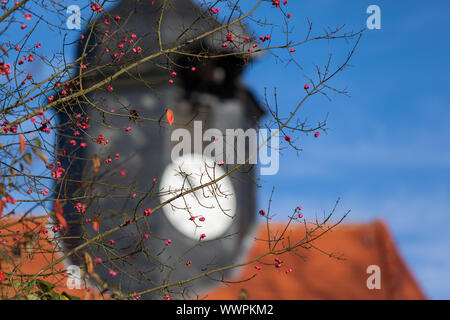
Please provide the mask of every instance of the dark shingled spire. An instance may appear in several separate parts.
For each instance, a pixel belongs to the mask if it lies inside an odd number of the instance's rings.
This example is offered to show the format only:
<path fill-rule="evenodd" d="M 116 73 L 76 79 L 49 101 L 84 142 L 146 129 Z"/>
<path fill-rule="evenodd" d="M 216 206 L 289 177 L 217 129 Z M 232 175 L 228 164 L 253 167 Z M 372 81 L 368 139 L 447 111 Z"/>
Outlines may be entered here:
<path fill-rule="evenodd" d="M 160 29 L 162 50 L 190 42 L 178 51 L 201 53 L 220 53 L 243 52 L 242 59 L 245 60 L 249 58 L 247 51 L 251 44 L 243 39 L 249 34 L 241 23 L 237 23 L 213 33 L 197 41 L 192 42 L 191 40 L 222 25 L 210 11 L 210 8 L 200 7 L 189 0 L 169 0 L 163 9 L 163 1 L 157 1 L 153 6 L 151 0 L 129 0 L 121 2 L 113 9 L 102 14 L 98 19 L 94 28 L 94 33 L 90 40 L 86 51 L 88 56 L 85 62 L 95 67 L 104 66 L 95 76 L 102 76 L 109 75 L 131 60 L 149 55 L 160 51 L 160 44 L 158 38 L 158 22 L 163 11 Z M 162 56 L 139 66 L 133 71 L 142 74 L 150 72 L 154 73 L 158 71 L 164 72 L 163 68 L 157 68 L 158 64 L 167 64 L 168 60 L 166 56 Z M 221 45 L 226 41 L 228 32 L 233 35 L 234 42 L 228 42 L 226 48 Z M 114 53 L 120 54 L 120 52 L 124 52 L 119 61 L 114 61 Z M 171 53 L 170 58 L 176 61 L 181 55 Z M 84 48 L 84 43 L 78 48 L 80 57 Z M 132 44 L 128 43 L 132 34 L 136 35 Z M 142 48 L 141 53 L 133 52 L 138 47 Z M 123 44 L 123 48 L 118 48 L 119 44 Z M 117 21 L 115 17 L 121 17 Z M 109 20 L 107 25 L 105 19 Z M 93 76 L 92 72 L 87 74 Z"/>
<path fill-rule="evenodd" d="M 227 129 L 248 129 L 254 127 L 264 111 L 248 89 L 239 79 L 249 56 L 247 49 L 253 44 L 244 40 L 247 34 L 242 26 L 237 24 L 182 47 L 179 51 L 206 54 L 245 52 L 212 59 L 205 59 L 179 54 L 162 55 L 131 70 L 135 77 L 127 72 L 120 78 L 111 81 L 114 92 L 106 90 L 107 85 L 88 94 L 74 106 L 65 106 L 67 113 L 59 112 L 61 126 L 60 130 L 59 149 L 68 150 L 70 157 L 59 156 L 62 168 L 67 168 L 66 179 L 57 189 L 75 200 L 65 202 L 64 213 L 69 226 L 61 245 L 66 253 L 102 233 L 142 214 L 144 208 L 155 208 L 162 200 L 160 195 L 173 190 L 170 183 L 153 183 L 153 178 L 161 178 L 171 168 L 173 143 L 170 138 L 174 130 L 187 127 L 193 119 L 202 120 L 205 128 L 215 128 L 225 133 Z M 95 271 L 102 280 L 126 293 L 138 292 L 161 285 L 166 281 L 179 281 L 197 276 L 207 270 L 232 264 L 240 260 L 253 239 L 253 229 L 256 221 L 254 175 L 253 165 L 248 164 L 235 172 L 231 180 L 233 196 L 236 202 L 232 222 L 220 238 L 210 241 L 209 235 L 199 246 L 198 238 L 192 239 L 179 232 L 168 219 L 164 208 L 149 217 L 120 229 L 99 242 L 93 241 L 71 256 L 68 263 L 82 265 L 84 252 L 104 260 Z M 85 41 L 89 40 L 84 61 L 88 68 L 83 71 L 83 85 L 87 86 L 104 79 L 138 59 L 160 52 L 158 37 L 158 21 L 161 14 L 163 0 L 152 5 L 152 1 L 123 0 L 111 11 L 103 13 L 96 21 L 94 36 L 85 31 Z M 168 0 L 165 8 L 161 28 L 162 50 L 178 45 L 216 28 L 220 25 L 208 8 L 201 9 L 188 0 Z M 174 111 L 176 122 L 168 128 L 149 121 L 133 121 L 129 117 L 106 115 L 96 107 L 106 110 L 115 109 L 121 112 L 139 110 L 139 117 L 158 120 L 169 106 Z M 88 116 L 93 126 L 78 138 L 88 143 L 85 148 L 73 147 L 68 143 L 74 133 L 71 122 L 78 113 Z M 202 277 L 183 286 L 183 294 L 177 293 L 178 297 L 194 296 L 218 283 L 208 277 Z M 114 167 L 102 166 L 97 173 L 92 170 L 91 158 L 107 156 L 109 152 L 121 154 Z M 123 194 L 133 190 L 144 190 L 148 193 L 139 204 Z M 88 206 L 82 217 L 74 208 L 78 201 L 76 197 L 86 194 L 89 199 L 79 200 Z M 100 134 L 110 140 L 107 147 L 91 140 Z M 143 300 L 158 297 L 159 291 L 143 295 Z M 99 230 L 94 230 L 92 223 L 99 216 Z M 116 129 L 130 126 L 134 127 L 131 133 Z M 172 245 L 166 246 L 160 237 L 173 241 Z M 106 249 L 108 239 L 115 239 L 115 244 Z M 114 59 L 114 53 L 124 52 L 120 60 Z M 108 270 L 118 271 L 120 276 L 112 277 Z M 185 266 L 184 259 L 192 260 L 192 267 Z M 218 277 L 231 275 L 231 270 L 221 273 Z M 226 40 L 229 32 L 233 38 L 233 42 Z M 139 47 L 143 49 L 139 54 L 132 50 Z M 143 242 L 145 233 L 153 235 Z M 80 56 L 85 50 L 82 45 L 79 49 Z M 176 77 L 170 77 L 173 71 L 177 72 Z M 121 175 L 121 169 L 126 169 L 126 174 Z M 234 166 L 230 161 L 227 168 Z M 176 81 L 169 85 L 169 79 Z"/>

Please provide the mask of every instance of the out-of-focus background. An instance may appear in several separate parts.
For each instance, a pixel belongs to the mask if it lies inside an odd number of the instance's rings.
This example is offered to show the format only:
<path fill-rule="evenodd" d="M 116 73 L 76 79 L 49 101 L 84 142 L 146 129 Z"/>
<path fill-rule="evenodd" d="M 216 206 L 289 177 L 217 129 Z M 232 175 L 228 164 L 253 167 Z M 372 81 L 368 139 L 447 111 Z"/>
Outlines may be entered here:
<path fill-rule="evenodd" d="M 274 210 L 281 214 L 291 210 L 292 199 L 298 199 L 307 214 L 319 214 L 330 209 L 338 197 L 342 197 L 341 208 L 353 210 L 346 221 L 366 221 L 380 217 L 387 222 L 403 256 L 426 295 L 432 299 L 450 299 L 450 234 L 448 230 L 450 218 L 450 84 L 448 73 L 450 69 L 447 13 L 450 12 L 450 3 L 442 1 L 430 1 L 426 3 L 419 1 L 402 2 L 382 1 L 330 1 L 289 1 L 289 10 L 293 15 L 292 37 L 300 37 L 304 32 L 304 18 L 308 17 L 318 29 L 343 23 L 355 29 L 364 27 L 368 15 L 365 11 L 370 4 L 377 4 L 381 10 L 381 29 L 366 31 L 349 69 L 340 75 L 336 84 L 349 89 L 352 98 L 337 95 L 330 103 L 324 99 L 311 99 L 304 108 L 304 115 L 319 120 L 329 111 L 328 124 L 329 132 L 318 140 L 298 137 L 303 151 L 298 156 L 293 152 L 287 152 L 281 159 L 279 175 L 264 178 L 267 182 L 259 196 L 262 207 L 271 192 L 270 183 L 277 186 L 273 204 Z M 304 75 L 289 66 L 285 68 L 267 63 L 269 56 L 247 71 L 246 81 L 261 96 L 264 88 L 277 87 L 280 107 L 293 105 L 296 101 Z M 340 42 L 312 46 L 296 52 L 301 62 L 303 52 L 317 57 L 316 62 L 329 52 L 342 50 L 350 45 Z"/>
<path fill-rule="evenodd" d="M 276 186 L 272 207 L 279 221 L 285 221 L 296 205 L 301 204 L 307 219 L 330 211 L 337 198 L 341 198 L 340 211 L 352 210 L 346 222 L 365 222 L 380 218 L 386 221 L 405 260 L 427 297 L 434 299 L 450 299 L 450 235 L 447 228 L 450 223 L 450 116 L 449 105 L 450 99 L 448 22 L 449 2 L 436 0 L 425 2 L 319 0 L 315 1 L 288 1 L 287 11 L 292 14 L 289 27 L 289 37 L 294 41 L 302 40 L 306 33 L 306 17 L 313 23 L 313 29 L 318 33 L 327 28 L 345 24 L 347 29 L 356 31 L 365 27 L 369 14 L 365 12 L 369 5 L 376 4 L 381 8 L 381 30 L 366 30 L 349 68 L 332 83 L 339 88 L 348 88 L 351 98 L 336 94 L 330 101 L 316 96 L 304 105 L 301 115 L 314 124 L 328 116 L 328 132 L 317 138 L 292 135 L 292 140 L 304 151 L 297 153 L 286 149 L 281 157 L 280 170 L 276 176 L 264 176 L 258 195 L 258 206 L 266 208 L 272 187 Z M 339 63 L 353 44 L 342 41 L 323 41 L 305 45 L 292 54 L 301 63 L 303 71 L 293 64 L 284 63 L 267 53 L 251 65 L 245 73 L 244 81 L 261 100 L 267 87 L 269 100 L 276 86 L 278 93 L 278 104 L 282 112 L 291 109 L 301 96 L 306 75 L 313 73 L 312 63 L 324 64 L 331 52 Z M 59 50 L 64 34 L 53 33 L 42 44 L 42 52 L 50 54 Z M 41 24 L 33 36 L 40 40 L 49 33 L 48 26 Z M 51 73 L 51 68 L 32 64 L 33 73 L 39 72 L 42 76 Z M 270 26 L 252 27 L 258 35 L 270 34 L 274 30 Z M 272 15 L 270 6 L 264 6 L 256 13 L 262 17 Z M 274 16 L 270 22 L 283 29 L 283 18 Z M 70 31 L 66 42 L 79 38 L 80 31 Z M 65 53 L 69 61 L 76 55 L 74 51 Z M 276 42 L 280 34 L 274 33 L 271 40 Z M 252 3 L 241 3 L 244 9 Z"/>

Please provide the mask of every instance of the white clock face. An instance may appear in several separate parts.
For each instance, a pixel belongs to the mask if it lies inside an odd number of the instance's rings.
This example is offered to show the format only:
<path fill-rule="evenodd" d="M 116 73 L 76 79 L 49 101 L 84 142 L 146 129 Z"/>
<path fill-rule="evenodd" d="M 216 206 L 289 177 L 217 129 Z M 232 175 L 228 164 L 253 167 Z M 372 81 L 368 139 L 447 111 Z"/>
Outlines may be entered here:
<path fill-rule="evenodd" d="M 201 235 L 205 234 L 206 238 L 203 240 L 211 240 L 223 236 L 232 223 L 236 208 L 236 198 L 231 180 L 228 176 L 218 182 L 181 197 L 164 206 L 163 212 L 174 228 L 185 236 L 193 240 L 199 240 Z M 161 194 L 160 199 L 162 203 L 179 194 L 190 189 L 212 181 L 225 174 L 225 170 L 216 164 L 212 158 L 207 157 L 197 154 L 190 154 L 178 158 L 171 163 L 165 168 L 161 180 Z"/>

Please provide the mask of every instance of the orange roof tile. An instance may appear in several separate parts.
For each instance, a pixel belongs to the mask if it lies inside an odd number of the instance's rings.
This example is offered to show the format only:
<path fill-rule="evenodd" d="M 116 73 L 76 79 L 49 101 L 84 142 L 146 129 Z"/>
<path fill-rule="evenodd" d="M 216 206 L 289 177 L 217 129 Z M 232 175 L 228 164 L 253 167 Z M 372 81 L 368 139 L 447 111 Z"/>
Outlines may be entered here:
<path fill-rule="evenodd" d="M 26 219 L 19 224 L 17 219 L 6 219 L 4 218 L 0 220 L 0 270 L 8 274 L 14 273 L 18 276 L 13 277 L 19 284 L 24 282 L 20 280 L 34 275 L 47 265 L 60 257 L 57 251 L 47 235 L 42 232 L 45 226 L 45 220 L 41 219 Z M 64 292 L 85 299 L 97 299 L 102 297 L 97 293 L 89 292 L 84 288 L 71 290 L 67 288 L 67 276 L 65 272 L 66 268 L 63 263 L 58 263 L 50 269 L 42 273 L 38 278 L 56 285 L 54 291 L 58 293 Z M 12 286 L 3 287 L 4 292 L 0 293 L 9 297 L 14 297 L 18 290 Z M 25 248 L 28 246 L 33 249 L 34 254 L 29 254 Z M 9 288 L 8 292 L 5 291 Z"/>
<path fill-rule="evenodd" d="M 342 225 L 315 241 L 314 246 L 325 252 L 342 254 L 344 260 L 330 257 L 314 249 L 300 249 L 277 256 L 282 262 L 283 267 L 277 269 L 274 265 L 274 256 L 262 258 L 261 270 L 255 270 L 255 263 L 242 268 L 236 278 L 231 279 L 235 284 L 224 284 L 208 293 L 207 299 L 229 300 L 242 298 L 257 299 L 424 299 L 425 297 L 403 261 L 384 223 L 377 221 L 371 224 L 359 225 Z M 6 255 L 11 256 L 18 243 L 34 242 L 33 248 L 39 247 L 39 253 L 24 261 L 18 270 L 22 275 L 33 275 L 50 262 L 60 257 L 47 236 L 40 232 L 45 224 L 43 220 L 24 222 L 12 225 L 13 219 L 1 219 L 0 224 L 0 242 L 7 241 L 4 245 L 0 245 L 0 269 L 7 273 L 12 271 L 12 265 L 17 265 L 28 253 L 23 252 L 15 257 L 13 264 L 5 262 L 5 251 L 2 258 L 2 248 L 12 251 Z M 65 292 L 86 299 L 102 299 L 98 293 L 88 292 L 84 289 L 76 290 L 68 290 L 66 284 L 67 278 L 64 273 L 64 265 L 59 263 L 39 277 L 55 284 L 57 293 Z M 381 290 L 368 290 L 366 283 L 369 274 L 365 272 L 369 265 L 378 265 L 381 270 Z M 256 241 L 247 258 L 251 259 L 265 253 L 267 249 L 267 241 Z M 299 240 L 304 234 L 304 227 L 294 226 L 290 232 L 291 241 Z M 256 238 L 261 240 L 267 239 L 266 225 L 261 225 Z M 283 226 L 272 226 L 272 232 L 280 231 Z M 12 288 L 8 295 L 11 297 L 15 294 Z M 286 273 L 286 268 L 292 268 L 292 272 Z"/>
<path fill-rule="evenodd" d="M 264 258 L 263 261 L 272 265 L 263 265 L 260 271 L 255 269 L 256 263 L 243 268 L 238 277 L 233 280 L 239 283 L 234 284 L 225 284 L 209 293 L 208 299 L 216 299 L 223 300 L 244 298 L 255 299 L 393 299 L 426 299 L 398 252 L 385 224 L 379 220 L 373 223 L 364 225 L 345 225 L 339 226 L 314 242 L 315 247 L 326 252 L 343 254 L 344 260 L 339 260 L 313 249 L 304 249 L 300 248 L 293 253 L 287 253 L 279 257 L 283 262 L 283 268 L 274 268 L 274 256 Z M 380 267 L 381 273 L 381 289 L 368 290 L 366 282 L 369 275 L 366 271 L 369 265 L 376 265 Z M 267 249 L 267 242 L 259 241 L 252 249 L 248 255 L 249 259 L 257 257 L 264 253 Z M 291 230 L 291 241 L 300 240 L 304 235 L 304 228 L 298 226 Z M 259 239 L 267 239 L 267 229 L 262 226 L 257 237 Z M 256 274 L 250 281 L 240 283 L 238 282 L 249 278 Z M 286 273 L 286 268 L 292 268 L 292 272 Z M 278 226 L 279 232 L 283 226 Z"/>

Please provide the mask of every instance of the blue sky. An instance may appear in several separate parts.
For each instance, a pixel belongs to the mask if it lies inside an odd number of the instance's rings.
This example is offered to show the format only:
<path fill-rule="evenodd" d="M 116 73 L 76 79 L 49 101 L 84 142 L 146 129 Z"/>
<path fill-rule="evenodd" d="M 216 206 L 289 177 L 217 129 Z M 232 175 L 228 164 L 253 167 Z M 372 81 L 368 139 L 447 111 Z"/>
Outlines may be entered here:
<path fill-rule="evenodd" d="M 313 124 L 329 113 L 328 122 L 329 131 L 318 138 L 293 136 L 303 149 L 299 156 L 294 152 L 285 152 L 281 160 L 281 169 L 278 175 L 264 178 L 265 183 L 259 198 L 260 206 L 266 206 L 272 186 L 276 186 L 274 209 L 282 218 L 296 205 L 294 198 L 299 200 L 307 214 L 313 215 L 328 211 L 338 197 L 342 198 L 341 211 L 352 210 L 346 222 L 366 222 L 381 218 L 387 222 L 402 254 L 427 296 L 431 298 L 450 298 L 450 235 L 447 228 L 450 224 L 450 83 L 448 79 L 449 62 L 448 57 L 449 47 L 447 22 L 450 3 L 442 1 L 421 2 L 417 1 L 289 1 L 287 10 L 293 14 L 291 23 L 294 28 L 292 39 L 301 40 L 305 25 L 304 20 L 307 16 L 319 32 L 326 27 L 345 23 L 349 29 L 357 30 L 364 27 L 368 16 L 365 9 L 373 3 L 381 8 L 381 29 L 366 31 L 349 68 L 332 83 L 336 86 L 348 88 L 352 97 L 332 96 L 331 102 L 317 96 L 305 104 L 301 118 L 308 115 Z M 270 63 L 273 58 L 267 56 L 246 72 L 246 81 L 261 98 L 265 88 L 271 89 L 277 87 L 280 107 L 286 110 L 293 108 L 298 100 L 306 75 L 292 66 Z M 344 42 L 310 44 L 304 50 L 299 48 L 295 54 L 306 65 L 313 63 L 322 64 L 328 53 L 339 55 L 352 45 Z"/>
<path fill-rule="evenodd" d="M 450 1 L 354 1 L 334 0 L 296 1 L 290 0 L 286 8 L 293 16 L 290 20 L 291 40 L 303 40 L 307 16 L 313 23 L 313 33 L 345 23 L 348 30 L 358 30 L 366 26 L 367 6 L 375 4 L 381 8 L 381 29 L 366 31 L 349 68 L 332 82 L 334 86 L 350 90 L 351 98 L 332 94 L 332 102 L 318 96 L 307 102 L 300 113 L 300 118 L 308 117 L 313 124 L 323 119 L 328 112 L 328 132 L 317 139 L 293 134 L 292 138 L 303 150 L 300 154 L 290 151 L 283 151 L 279 175 L 263 177 L 263 187 L 259 193 L 259 207 L 266 207 L 272 186 L 276 186 L 273 209 L 281 219 L 289 214 L 294 206 L 301 204 L 307 217 L 329 211 L 338 197 L 342 198 L 340 212 L 352 210 L 347 222 L 366 222 L 381 218 L 387 222 L 403 256 L 429 298 L 450 298 L 450 235 L 447 228 L 450 224 L 450 115 L 449 106 L 450 98 L 449 65 L 448 16 Z M 286 113 L 295 106 L 303 91 L 302 87 L 313 63 L 323 64 L 330 52 L 340 62 L 352 44 L 340 41 L 310 43 L 297 49 L 294 55 L 304 65 L 304 71 L 277 61 L 268 54 L 254 63 L 245 73 L 245 81 L 256 95 L 262 98 L 266 87 L 270 93 L 276 86 L 281 110 Z M 261 17 L 268 16 L 275 25 L 273 29 L 267 27 L 253 28 L 260 36 L 272 32 L 273 44 L 281 42 L 280 26 L 284 19 L 268 4 L 256 13 Z M 43 42 L 43 51 L 58 50 L 63 36 L 55 34 Z M 41 24 L 34 38 L 41 40 L 49 31 Z M 33 65 L 33 73 L 47 74 L 50 70 Z M 69 34 L 69 40 L 78 37 L 78 30 Z M 17 38 L 17 34 L 4 34 L 5 37 Z M 68 58 L 73 58 L 73 52 L 67 52 Z"/>

